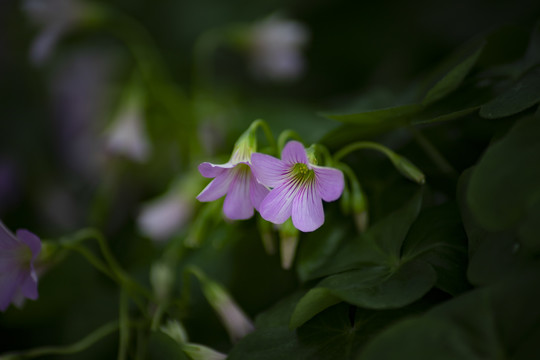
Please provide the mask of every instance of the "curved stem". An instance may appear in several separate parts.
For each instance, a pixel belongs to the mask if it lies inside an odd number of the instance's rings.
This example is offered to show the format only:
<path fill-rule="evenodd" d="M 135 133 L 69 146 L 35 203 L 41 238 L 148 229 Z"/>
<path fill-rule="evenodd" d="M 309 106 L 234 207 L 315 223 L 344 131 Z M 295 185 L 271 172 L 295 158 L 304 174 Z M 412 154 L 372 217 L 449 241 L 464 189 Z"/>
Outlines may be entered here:
<path fill-rule="evenodd" d="M 255 131 L 259 127 L 263 129 L 264 132 L 268 142 L 270 146 L 275 152 L 277 155 L 278 150 L 276 141 L 275 140 L 271 130 L 268 125 L 265 121 L 261 119 L 257 119 L 252 123 L 250 127 Z"/>
<path fill-rule="evenodd" d="M 88 239 L 93 239 L 97 240 L 101 251 L 109 267 L 112 272 L 105 272 L 105 273 L 118 281 L 122 285 L 141 294 L 151 300 L 154 300 L 153 295 L 146 289 L 128 275 L 120 266 L 116 260 L 102 234 L 97 229 L 88 228 L 77 232 L 73 237 L 65 239 L 61 242 L 65 246 L 71 246 L 76 245 L 81 242 Z M 96 260 L 96 258 L 89 252 L 84 251 L 84 254 L 99 270 L 104 271 L 104 266 L 102 262 Z M 80 246 L 76 249 L 80 252 L 82 252 Z"/>
<path fill-rule="evenodd" d="M 327 166 L 332 166 L 334 162 L 333 161 L 332 156 L 331 156 L 329 151 L 324 145 L 318 144 L 313 144 L 315 150 L 321 154 L 322 154 L 324 162 L 323 160 L 323 163 Z"/>
<path fill-rule="evenodd" d="M 113 280 L 114 281 L 118 280 L 116 276 L 110 271 L 106 264 L 99 259 L 90 251 L 84 247 L 83 247 L 78 244 L 64 244 L 65 248 L 78 252 L 87 259 L 90 264 Z"/>
<path fill-rule="evenodd" d="M 439 169 L 443 173 L 448 174 L 453 176 L 457 176 L 457 172 L 440 152 L 421 132 L 417 130 L 413 126 L 409 129 L 420 146 L 426 153 L 430 157 L 433 162 Z"/>
<path fill-rule="evenodd" d="M 290 139 L 299 140 L 297 141 L 303 142 L 302 138 L 295 132 L 295 131 L 287 129 L 289 130 L 285 130 L 279 135 L 278 140 L 278 150 L 280 154 L 284 147 L 287 140 Z"/>
<path fill-rule="evenodd" d="M 99 328 L 74 344 L 66 346 L 50 346 L 37 348 L 19 352 L 8 353 L 0 356 L 0 358 L 7 358 L 14 357 L 18 359 L 28 359 L 41 356 L 54 355 L 65 355 L 77 353 L 85 350 L 103 338 L 111 334 L 117 330 L 119 326 L 117 322 L 114 321 Z"/>
<path fill-rule="evenodd" d="M 374 142 L 364 141 L 366 142 L 357 142 L 349 145 L 345 147 L 340 150 L 334 155 L 334 160 L 338 161 L 350 153 L 356 150 L 363 149 L 371 149 L 376 150 L 382 153 L 392 160 L 397 155 L 393 151 L 382 145 Z"/>

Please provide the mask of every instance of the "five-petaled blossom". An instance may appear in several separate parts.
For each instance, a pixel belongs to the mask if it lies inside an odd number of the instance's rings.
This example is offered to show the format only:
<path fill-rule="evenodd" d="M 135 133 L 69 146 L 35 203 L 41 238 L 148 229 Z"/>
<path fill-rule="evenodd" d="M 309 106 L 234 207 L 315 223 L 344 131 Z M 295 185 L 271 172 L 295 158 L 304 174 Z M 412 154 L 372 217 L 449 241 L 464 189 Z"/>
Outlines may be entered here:
<path fill-rule="evenodd" d="M 306 232 L 314 231 L 324 223 L 324 214 L 322 200 L 329 201 L 337 200 L 342 194 L 344 187 L 344 177 L 341 171 L 333 168 L 320 166 L 310 163 L 304 146 L 296 141 L 289 141 L 281 153 L 282 161 L 271 156 L 259 153 L 252 154 L 252 169 L 259 182 L 272 189 L 259 206 L 259 212 L 265 220 L 278 224 L 283 224 L 291 215 L 294 226 L 301 231 Z"/>
<path fill-rule="evenodd" d="M 25 297 L 34 300 L 38 298 L 37 283 L 37 276 L 34 267 L 34 263 L 41 250 L 41 241 L 37 236 L 26 230 L 19 229 L 14 236 L 0 221 L 0 311 L 5 311 L 11 302 L 20 307 Z"/>
<path fill-rule="evenodd" d="M 206 162 L 199 165 L 198 169 L 203 176 L 209 178 L 215 178 L 196 198 L 200 201 L 207 202 L 216 200 L 226 195 L 223 208 L 224 214 L 230 219 L 236 220 L 247 219 L 253 216 L 254 212 L 254 208 L 259 210 L 259 206 L 264 197 L 268 194 L 268 189 L 257 181 L 251 170 L 250 164 L 251 156 L 256 146 L 252 134 L 248 131 L 238 140 L 236 144 L 229 162 L 217 165 Z"/>

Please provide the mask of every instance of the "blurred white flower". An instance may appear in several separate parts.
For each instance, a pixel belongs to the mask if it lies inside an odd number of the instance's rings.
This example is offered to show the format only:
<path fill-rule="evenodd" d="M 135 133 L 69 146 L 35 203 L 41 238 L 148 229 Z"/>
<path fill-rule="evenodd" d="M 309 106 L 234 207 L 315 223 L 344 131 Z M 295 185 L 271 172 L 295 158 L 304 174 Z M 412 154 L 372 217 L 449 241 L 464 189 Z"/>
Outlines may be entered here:
<path fill-rule="evenodd" d="M 146 162 L 150 153 L 150 142 L 146 133 L 144 121 L 144 110 L 141 97 L 137 94 L 129 94 L 128 98 L 121 106 L 118 114 L 106 131 L 106 149 L 115 154 L 123 155 L 137 162 Z"/>
<path fill-rule="evenodd" d="M 251 53 L 251 69 L 255 77 L 262 80 L 281 81 L 288 81 L 297 79 L 304 72 L 305 64 L 302 49 L 307 43 L 309 39 L 309 33 L 307 28 L 302 24 L 296 21 L 281 19 L 277 17 L 271 17 L 255 25 L 252 29 L 250 45 Z"/>
<path fill-rule="evenodd" d="M 23 4 L 24 11 L 31 21 L 42 28 L 40 33 L 38 34 L 31 47 L 30 56 L 32 61 L 36 64 L 41 64 L 48 58 L 63 35 L 69 31 L 87 15 L 89 8 L 85 3 L 75 0 L 26 0 Z"/>
<path fill-rule="evenodd" d="M 185 225 L 190 218 L 192 213 L 192 206 L 190 201 L 184 198 L 181 194 L 168 193 L 163 196 L 145 205 L 142 210 L 138 218 L 139 228 L 143 234 L 155 240 L 160 241 L 165 240 Z"/>
<path fill-rule="evenodd" d="M 197 277 L 201 284 L 203 293 L 206 298 L 219 317 L 222 323 L 225 327 L 230 337 L 232 342 L 236 342 L 255 330 L 253 323 L 238 305 L 224 287 L 218 283 L 210 279 L 201 271 L 197 268 L 193 268 L 192 273 Z"/>
<path fill-rule="evenodd" d="M 143 205 L 137 220 L 139 229 L 143 234 L 156 241 L 163 241 L 167 240 L 175 233 L 182 230 L 191 218 L 196 208 L 197 204 L 195 197 L 200 190 L 204 180 L 199 176 L 197 170 L 190 173 L 185 174 L 178 180 L 176 180 L 164 194 Z"/>

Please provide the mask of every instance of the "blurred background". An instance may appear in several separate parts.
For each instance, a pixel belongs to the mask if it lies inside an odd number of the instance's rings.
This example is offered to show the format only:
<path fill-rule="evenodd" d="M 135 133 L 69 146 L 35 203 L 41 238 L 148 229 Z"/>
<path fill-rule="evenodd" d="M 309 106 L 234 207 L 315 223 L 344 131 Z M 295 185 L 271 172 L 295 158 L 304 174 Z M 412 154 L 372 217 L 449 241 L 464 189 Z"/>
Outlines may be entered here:
<path fill-rule="evenodd" d="M 55 238 L 91 225 L 104 231 L 121 263 L 145 279 L 148 264 L 167 239 L 185 233 L 199 207 L 194 198 L 206 183 L 195 168 L 201 161 L 226 162 L 236 138 L 255 118 L 266 119 L 275 135 L 290 127 L 310 142 L 316 141 L 339 124 L 323 117 L 320 113 L 362 109 L 365 93 L 379 108 L 407 102 L 407 88 L 462 43 L 503 26 L 511 26 L 524 42 L 508 45 L 524 49 L 529 31 L 540 13 L 539 1 L 425 1 L 263 0 L 259 1 L 181 0 L 144 1 L 140 0 L 89 1 L 65 0 L 0 0 L 0 218 L 10 229 L 27 228 L 43 238 Z M 76 340 L 107 319 L 116 317 L 116 309 L 107 306 L 115 296 L 114 286 L 75 259 L 68 260 L 40 285 L 43 293 L 39 310 L 30 303 L 24 313 L 12 308 L 0 317 L 0 351 Z M 260 311 L 294 287 L 295 278 L 284 271 L 273 298 L 243 300 L 252 314 Z M 249 254 L 265 260 L 257 266 L 278 266 L 278 260 L 265 258 L 260 244 L 251 244 L 248 232 L 236 241 L 247 244 L 242 254 L 234 254 L 223 267 L 234 264 L 236 258 Z M 220 347 L 226 334 L 208 335 L 200 322 L 190 326 L 196 340 Z M 239 289 L 250 281 L 239 277 L 232 289 Z M 204 319 L 205 307 L 192 317 Z M 215 237 L 228 238 L 232 230 Z M 210 262 L 204 251 L 197 255 Z M 206 319 L 213 326 L 218 320 Z"/>

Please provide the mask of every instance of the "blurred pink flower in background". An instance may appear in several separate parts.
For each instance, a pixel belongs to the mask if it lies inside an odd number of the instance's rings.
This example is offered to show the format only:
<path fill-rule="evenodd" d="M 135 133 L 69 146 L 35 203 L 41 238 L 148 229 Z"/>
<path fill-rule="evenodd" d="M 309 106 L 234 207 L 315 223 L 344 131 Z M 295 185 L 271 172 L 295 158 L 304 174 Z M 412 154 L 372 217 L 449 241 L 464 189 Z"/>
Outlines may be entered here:
<path fill-rule="evenodd" d="M 83 2 L 75 0 L 26 0 L 23 4 L 23 9 L 32 22 L 41 27 L 41 30 L 33 42 L 30 52 L 30 57 L 33 62 L 38 65 L 42 64 L 51 55 L 60 39 L 78 23 L 83 20 L 88 11 L 88 7 Z"/>
<path fill-rule="evenodd" d="M 307 28 L 302 24 L 296 21 L 283 19 L 273 16 L 255 25 L 252 29 L 250 45 L 251 51 L 251 69 L 255 77 L 262 80 L 279 81 L 291 81 L 297 79 L 303 74 L 305 67 L 305 60 L 301 50 L 307 43 L 309 39 L 309 33 Z"/>
<path fill-rule="evenodd" d="M 136 162 L 145 162 L 149 157 L 151 148 L 150 143 L 145 127 L 144 106 L 143 99 L 136 89 L 128 89 L 127 98 L 122 101 L 118 112 L 107 129 L 105 134 L 106 142 L 106 147 L 109 152 L 119 155 L 122 155 Z"/>
<path fill-rule="evenodd" d="M 41 250 L 41 241 L 37 236 L 26 230 L 19 229 L 14 236 L 0 221 L 0 311 L 5 311 L 11 303 L 21 306 L 25 298 L 34 300 L 38 298 L 38 293 L 37 286 L 38 280 L 36 272 L 34 268 L 34 263 Z"/>

